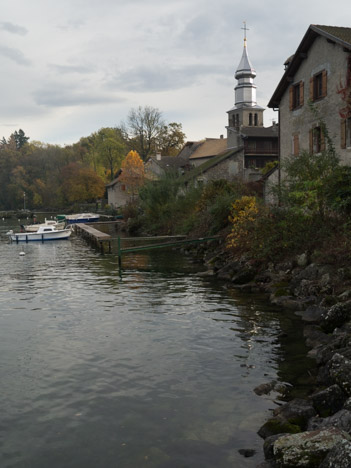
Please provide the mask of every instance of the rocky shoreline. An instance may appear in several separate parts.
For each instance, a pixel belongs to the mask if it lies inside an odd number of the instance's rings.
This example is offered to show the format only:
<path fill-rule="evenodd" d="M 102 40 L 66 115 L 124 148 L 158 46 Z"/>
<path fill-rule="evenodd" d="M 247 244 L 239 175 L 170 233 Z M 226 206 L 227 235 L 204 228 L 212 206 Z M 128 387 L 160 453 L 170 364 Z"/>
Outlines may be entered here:
<path fill-rule="evenodd" d="M 290 261 L 262 266 L 244 257 L 238 259 L 228 258 L 228 252 L 218 246 L 215 250 L 211 245 L 198 248 L 197 254 L 203 255 L 207 270 L 204 274 L 215 276 L 227 282 L 229 287 L 235 287 L 245 292 L 266 293 L 271 303 L 285 310 L 289 309 L 300 315 L 304 325 L 304 334 L 309 351 L 308 355 L 316 360 L 317 372 L 315 381 L 311 388 L 311 393 L 304 398 L 296 398 L 275 409 L 272 417 L 257 431 L 264 440 L 265 461 L 257 468 L 313 467 L 326 468 L 344 468 L 351 466 L 351 266 L 338 266 L 334 263 L 324 263 L 310 255 L 303 253 Z M 257 394 L 268 393 L 272 388 L 273 383 L 267 382 L 254 389 Z"/>

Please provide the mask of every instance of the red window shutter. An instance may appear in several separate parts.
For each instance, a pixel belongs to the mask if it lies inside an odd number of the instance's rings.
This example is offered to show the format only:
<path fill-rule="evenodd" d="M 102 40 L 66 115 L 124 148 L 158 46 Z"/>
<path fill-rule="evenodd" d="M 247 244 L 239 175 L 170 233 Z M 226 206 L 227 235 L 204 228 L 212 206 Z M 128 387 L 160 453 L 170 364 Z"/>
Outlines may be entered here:
<path fill-rule="evenodd" d="M 340 141 L 341 149 L 346 149 L 346 119 L 341 119 L 340 132 Z"/>
<path fill-rule="evenodd" d="M 309 96 L 310 100 L 313 101 L 314 99 L 314 79 L 312 76 L 310 79 Z"/>
<path fill-rule="evenodd" d="M 293 110 L 293 97 L 294 87 L 292 86 L 290 86 L 289 91 L 289 109 L 292 110 Z"/>
<path fill-rule="evenodd" d="M 320 139 L 320 149 L 321 151 L 325 151 L 326 147 L 325 142 L 325 136 L 323 131 L 321 128 Z"/>
<path fill-rule="evenodd" d="M 313 129 L 310 129 L 309 132 L 309 149 L 310 153 L 313 153 Z"/>
<path fill-rule="evenodd" d="M 304 83 L 302 80 L 300 83 L 300 106 L 303 106 L 304 102 Z"/>
<path fill-rule="evenodd" d="M 325 70 L 323 70 L 322 75 L 322 97 L 328 96 L 327 95 L 327 71 Z"/>
<path fill-rule="evenodd" d="M 293 154 L 294 156 L 298 156 L 299 154 L 299 134 L 294 134 L 293 137 Z"/>

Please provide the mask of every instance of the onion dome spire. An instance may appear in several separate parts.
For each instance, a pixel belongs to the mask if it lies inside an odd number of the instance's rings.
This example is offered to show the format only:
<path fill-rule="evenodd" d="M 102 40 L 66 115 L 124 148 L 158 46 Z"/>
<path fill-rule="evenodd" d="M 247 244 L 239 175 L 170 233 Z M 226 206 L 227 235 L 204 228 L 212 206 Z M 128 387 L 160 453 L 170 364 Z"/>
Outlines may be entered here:
<path fill-rule="evenodd" d="M 242 56 L 238 67 L 235 74 L 235 78 L 238 80 L 238 84 L 235 88 L 235 106 L 254 106 L 257 104 L 256 99 L 256 87 L 253 82 L 253 81 L 256 76 L 256 72 L 252 65 L 248 56 L 247 45 L 246 31 L 248 30 L 246 27 L 246 22 L 244 22 L 244 43 L 244 47 Z"/>

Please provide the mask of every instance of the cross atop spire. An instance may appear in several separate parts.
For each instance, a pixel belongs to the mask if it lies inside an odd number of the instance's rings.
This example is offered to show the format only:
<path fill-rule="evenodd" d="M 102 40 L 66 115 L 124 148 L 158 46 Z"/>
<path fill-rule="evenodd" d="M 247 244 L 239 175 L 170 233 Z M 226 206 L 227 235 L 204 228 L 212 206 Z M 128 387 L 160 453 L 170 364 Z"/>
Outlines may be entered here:
<path fill-rule="evenodd" d="M 244 27 L 240 29 L 244 30 L 244 47 L 246 47 L 246 40 L 247 42 L 246 32 L 249 30 L 246 25 L 246 21 L 243 22 L 244 26 Z"/>

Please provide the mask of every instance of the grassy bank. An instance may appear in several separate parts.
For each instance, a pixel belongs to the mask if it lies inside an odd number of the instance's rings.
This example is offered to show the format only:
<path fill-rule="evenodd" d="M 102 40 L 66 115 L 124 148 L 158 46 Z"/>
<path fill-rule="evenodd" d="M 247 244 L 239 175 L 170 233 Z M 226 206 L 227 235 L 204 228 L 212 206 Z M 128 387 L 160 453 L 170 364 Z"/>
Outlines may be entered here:
<path fill-rule="evenodd" d="M 351 211 L 351 168 L 340 166 L 335 155 L 327 152 L 322 155 L 303 154 L 291 161 L 284 169 L 286 176 L 280 187 L 275 189 L 277 203 L 273 206 L 265 205 L 262 199 L 260 184 L 246 184 L 239 180 L 232 181 L 220 180 L 213 181 L 203 186 L 188 185 L 186 190 L 181 179 L 172 173 L 157 181 L 149 182 L 140 190 L 139 197 L 124 208 L 123 214 L 130 232 L 134 234 L 183 234 L 198 236 L 222 234 L 229 256 L 235 257 L 244 255 L 259 263 L 280 262 L 303 252 L 313 257 L 318 261 L 344 264 L 351 261 L 350 215 Z"/>

